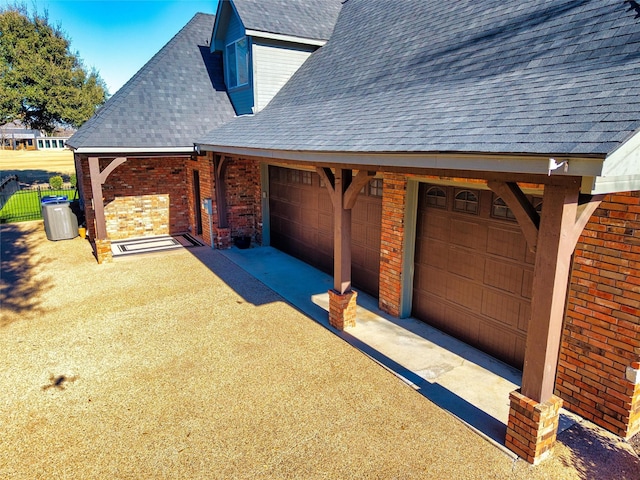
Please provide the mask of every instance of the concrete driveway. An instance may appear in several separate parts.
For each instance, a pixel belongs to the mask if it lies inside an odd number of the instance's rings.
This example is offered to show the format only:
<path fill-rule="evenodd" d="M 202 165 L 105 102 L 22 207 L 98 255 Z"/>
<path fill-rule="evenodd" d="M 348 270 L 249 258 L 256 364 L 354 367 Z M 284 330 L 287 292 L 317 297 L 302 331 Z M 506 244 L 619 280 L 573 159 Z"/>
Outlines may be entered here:
<path fill-rule="evenodd" d="M 2 315 L 0 319 L 0 478 L 330 478 L 369 478 L 640 479 L 640 461 L 628 444 L 584 422 L 562 433 L 553 458 L 536 467 L 513 459 L 340 338 L 293 307 L 223 255 L 206 247 L 122 258 L 112 264 L 96 265 L 89 243 L 80 239 L 47 242 L 41 221 L 0 226 L 2 246 Z"/>

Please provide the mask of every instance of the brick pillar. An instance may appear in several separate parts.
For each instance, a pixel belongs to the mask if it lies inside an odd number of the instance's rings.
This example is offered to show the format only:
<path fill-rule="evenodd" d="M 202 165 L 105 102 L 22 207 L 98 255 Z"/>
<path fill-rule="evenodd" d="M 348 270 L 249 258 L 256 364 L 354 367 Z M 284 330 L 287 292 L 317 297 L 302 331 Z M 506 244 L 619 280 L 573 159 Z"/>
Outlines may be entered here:
<path fill-rule="evenodd" d="M 356 324 L 357 292 L 352 290 L 342 294 L 332 288 L 329 292 L 329 322 L 331 326 L 341 331 L 348 327 L 354 327 Z"/>
<path fill-rule="evenodd" d="M 108 239 L 103 240 L 95 239 L 95 244 L 96 256 L 99 264 L 112 262 L 113 258 L 111 247 L 111 241 Z"/>
<path fill-rule="evenodd" d="M 405 210 L 407 190 L 407 179 L 404 175 L 384 173 L 383 188 L 381 231 L 379 300 L 380 309 L 394 316 L 399 316 L 400 312 L 402 281 L 402 274 L 403 244 L 405 233 Z"/>
<path fill-rule="evenodd" d="M 215 241 L 215 248 L 222 249 L 230 249 L 232 241 L 231 240 L 231 228 L 222 228 L 214 227 Z"/>
<path fill-rule="evenodd" d="M 563 400 L 553 395 L 547 402 L 539 403 L 521 394 L 519 389 L 510 393 L 510 409 L 505 446 L 530 463 L 536 465 L 551 455 L 551 452 L 556 440 L 559 418 L 559 411 L 562 406 Z"/>

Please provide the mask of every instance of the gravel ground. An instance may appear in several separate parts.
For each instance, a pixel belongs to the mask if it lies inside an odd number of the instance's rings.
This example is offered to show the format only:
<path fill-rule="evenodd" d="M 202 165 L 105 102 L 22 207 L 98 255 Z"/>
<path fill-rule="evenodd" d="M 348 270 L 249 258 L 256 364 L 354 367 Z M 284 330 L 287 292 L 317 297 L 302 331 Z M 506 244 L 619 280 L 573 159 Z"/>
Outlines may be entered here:
<path fill-rule="evenodd" d="M 2 315 L 0 319 L 0 478 L 24 479 L 175 478 L 286 478 L 319 479 L 369 478 L 542 479 L 640 479 L 640 460 L 631 445 L 583 421 L 563 433 L 551 459 L 535 467 L 506 455 L 352 347 L 284 302 L 280 297 L 217 252 L 204 248 L 130 257 L 100 266 L 94 261 L 89 243 L 80 239 L 47 242 L 41 221 L 0 226 L 2 245 Z"/>

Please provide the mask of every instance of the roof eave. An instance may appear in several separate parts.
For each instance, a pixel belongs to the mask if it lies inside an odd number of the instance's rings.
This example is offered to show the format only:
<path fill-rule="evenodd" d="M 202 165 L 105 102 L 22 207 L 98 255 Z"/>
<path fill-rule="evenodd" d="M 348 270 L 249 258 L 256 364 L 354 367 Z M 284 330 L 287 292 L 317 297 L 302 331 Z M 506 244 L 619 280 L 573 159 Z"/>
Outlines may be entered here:
<path fill-rule="evenodd" d="M 75 151 L 75 153 L 82 154 L 105 154 L 109 155 L 114 154 L 164 154 L 192 154 L 196 152 L 194 146 L 168 147 L 80 147 L 76 148 L 70 145 L 67 145 Z"/>
<path fill-rule="evenodd" d="M 349 152 L 323 151 L 279 150 L 217 145 L 197 144 L 196 149 L 200 151 L 212 151 L 234 155 L 263 158 L 267 161 L 273 159 L 306 162 L 320 164 L 341 164 L 383 167 L 387 166 L 422 169 L 437 169 L 527 174 L 561 175 L 587 177 L 597 177 L 602 173 L 603 156 L 583 156 L 536 154 L 527 154 L 464 152 Z M 550 169 L 552 158 L 556 164 L 567 161 L 568 169 Z"/>
<path fill-rule="evenodd" d="M 284 42 L 301 44 L 306 45 L 321 47 L 325 45 L 327 41 L 325 40 L 308 38 L 291 35 L 268 32 L 250 29 L 246 29 L 246 35 L 251 37 L 271 40 L 275 40 Z"/>

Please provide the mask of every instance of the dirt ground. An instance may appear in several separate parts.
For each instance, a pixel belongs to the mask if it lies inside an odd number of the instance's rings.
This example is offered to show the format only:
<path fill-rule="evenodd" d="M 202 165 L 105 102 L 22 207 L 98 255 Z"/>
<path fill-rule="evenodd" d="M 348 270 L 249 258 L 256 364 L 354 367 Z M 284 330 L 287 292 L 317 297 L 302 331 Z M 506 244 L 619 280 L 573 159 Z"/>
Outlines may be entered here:
<path fill-rule="evenodd" d="M 584 421 L 560 434 L 553 457 L 535 467 L 507 455 L 345 342 L 283 301 L 281 297 L 230 262 L 223 254 L 205 247 L 121 258 L 111 264 L 97 265 L 88 242 L 79 238 L 55 242 L 46 241 L 42 222 L 0 225 L 2 262 L 0 336 L 0 478 L 22 479 L 145 478 L 228 479 L 283 478 L 318 479 L 600 479 L 639 480 L 640 460 L 627 443 Z"/>
<path fill-rule="evenodd" d="M 40 183 L 47 183 L 50 177 L 56 175 L 61 175 L 66 181 L 71 173 L 75 173 L 75 169 L 73 155 L 73 151 L 65 149 L 61 151 L 47 150 L 26 151 L 0 150 L 0 176 L 17 175 L 20 181 L 29 184 L 37 182 Z"/>

